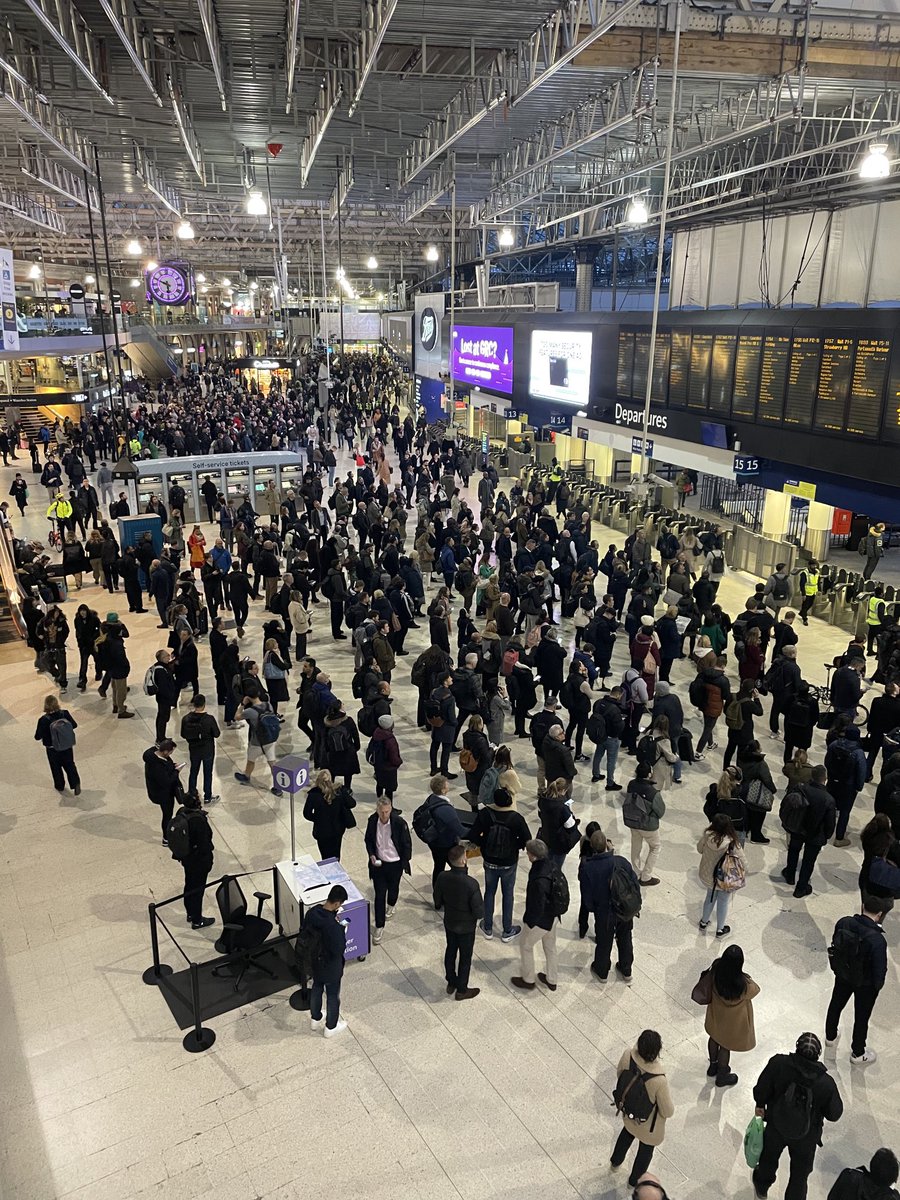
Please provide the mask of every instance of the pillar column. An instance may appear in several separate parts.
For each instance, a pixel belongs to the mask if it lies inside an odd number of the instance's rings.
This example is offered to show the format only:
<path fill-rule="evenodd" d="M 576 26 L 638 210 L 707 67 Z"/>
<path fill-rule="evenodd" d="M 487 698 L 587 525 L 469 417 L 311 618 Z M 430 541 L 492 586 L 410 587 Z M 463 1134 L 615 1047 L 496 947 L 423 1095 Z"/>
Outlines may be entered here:
<path fill-rule="evenodd" d="M 816 559 L 821 562 L 826 557 L 830 544 L 830 540 L 833 518 L 833 507 L 817 501 L 810 501 L 807 522 L 807 528 L 803 543 L 805 549 Z"/>
<path fill-rule="evenodd" d="M 789 494 L 767 490 L 763 508 L 762 531 L 763 536 L 776 540 L 782 540 L 787 530 L 791 498 Z"/>
<path fill-rule="evenodd" d="M 587 312 L 591 311 L 594 265 L 596 257 L 596 249 L 576 252 L 575 307 L 576 312 Z"/>

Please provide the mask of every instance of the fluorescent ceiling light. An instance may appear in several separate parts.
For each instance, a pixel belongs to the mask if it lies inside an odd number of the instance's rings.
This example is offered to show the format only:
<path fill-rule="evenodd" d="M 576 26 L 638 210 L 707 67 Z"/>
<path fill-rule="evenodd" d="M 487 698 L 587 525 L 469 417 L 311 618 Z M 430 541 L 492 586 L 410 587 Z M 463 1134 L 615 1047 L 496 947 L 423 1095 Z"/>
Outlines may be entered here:
<path fill-rule="evenodd" d="M 255 191 L 251 191 L 248 196 L 246 203 L 246 210 L 248 215 L 263 216 L 267 214 L 268 210 L 266 202 L 261 192 Z"/>
<path fill-rule="evenodd" d="M 498 236 L 498 243 L 501 248 L 511 248 L 515 243 L 515 236 L 513 230 L 508 227 L 504 227 L 500 232 Z"/>
<path fill-rule="evenodd" d="M 94 276 L 91 274 L 87 274 L 84 278 L 84 282 L 91 285 L 95 284 L 96 281 Z"/>
<path fill-rule="evenodd" d="M 249 285 L 251 291 L 257 291 L 259 286 L 257 281 L 251 281 Z"/>
<path fill-rule="evenodd" d="M 649 219 L 649 212 L 646 202 L 640 197 L 633 197 L 630 201 L 627 208 L 625 217 L 626 223 L 636 225 L 643 225 L 647 223 Z"/>
<path fill-rule="evenodd" d="M 206 283 L 206 277 L 204 273 L 200 272 L 196 275 L 197 282 L 202 283 Z"/>
<path fill-rule="evenodd" d="M 140 280 L 136 278 L 131 278 L 129 286 L 133 289 L 137 289 L 140 285 Z"/>
<path fill-rule="evenodd" d="M 40 279 L 43 273 L 40 265 L 35 263 L 29 269 L 28 274 L 28 278 L 34 280 Z"/>
<path fill-rule="evenodd" d="M 886 178 L 890 175 L 890 163 L 887 157 L 888 144 L 876 142 L 871 144 L 859 167 L 859 177 L 865 180 L 878 180 Z"/>
<path fill-rule="evenodd" d="M 231 281 L 227 278 L 222 278 L 222 286 L 225 288 L 231 288 Z"/>
<path fill-rule="evenodd" d="M 425 255 L 426 260 L 430 263 L 436 263 L 439 258 L 439 252 L 436 246 L 431 245 L 426 248 Z"/>
<path fill-rule="evenodd" d="M 377 258 L 372 254 L 367 260 L 367 268 L 370 270 L 376 270 L 378 267 L 378 262 Z"/>
<path fill-rule="evenodd" d="M 146 263 L 145 270 L 148 271 L 152 271 L 157 268 L 158 264 L 155 260 L 151 259 Z"/>

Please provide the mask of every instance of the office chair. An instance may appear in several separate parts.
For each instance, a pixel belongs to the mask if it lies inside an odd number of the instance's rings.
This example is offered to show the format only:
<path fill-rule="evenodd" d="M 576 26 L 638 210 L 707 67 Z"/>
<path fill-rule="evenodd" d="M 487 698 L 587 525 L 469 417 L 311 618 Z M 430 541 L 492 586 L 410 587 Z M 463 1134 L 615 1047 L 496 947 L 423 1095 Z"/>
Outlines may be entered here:
<path fill-rule="evenodd" d="M 264 943 L 273 929 L 273 923 L 261 917 L 262 904 L 272 896 L 258 891 L 253 894 L 259 902 L 256 916 L 248 915 L 246 899 L 238 881 L 234 877 L 224 876 L 216 890 L 215 896 L 222 922 L 222 934 L 215 944 L 216 952 L 229 956 L 232 961 L 240 961 L 242 965 L 234 984 L 235 991 L 239 990 L 244 975 L 251 966 L 274 979 L 276 973 L 258 961 L 261 956 L 274 950 L 274 946 L 265 947 Z M 221 975 L 230 963 L 213 970 L 212 975 Z"/>

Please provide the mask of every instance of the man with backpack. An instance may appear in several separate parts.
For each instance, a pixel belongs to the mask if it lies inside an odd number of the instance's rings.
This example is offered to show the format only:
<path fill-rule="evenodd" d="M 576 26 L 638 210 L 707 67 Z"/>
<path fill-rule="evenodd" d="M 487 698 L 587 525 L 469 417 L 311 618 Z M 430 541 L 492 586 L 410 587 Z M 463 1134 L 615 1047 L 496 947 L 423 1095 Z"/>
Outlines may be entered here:
<path fill-rule="evenodd" d="M 215 754 L 215 741 L 220 735 L 220 730 L 216 719 L 206 711 L 206 696 L 199 693 L 192 698 L 190 711 L 182 719 L 180 735 L 188 743 L 190 763 L 188 790 L 192 791 L 196 787 L 201 767 L 203 771 L 203 803 L 209 805 L 217 802 L 221 797 L 212 793 L 212 785 Z"/>
<path fill-rule="evenodd" d="M 478 845 L 482 852 L 484 871 L 484 917 L 479 923 L 479 929 L 488 940 L 493 936 L 494 901 L 499 884 L 502 896 L 502 929 L 501 940 L 505 943 L 513 941 L 521 931 L 521 927 L 512 923 L 515 884 L 519 853 L 529 841 L 531 834 L 523 817 L 514 809 L 512 796 L 506 788 L 496 787 L 490 802 L 478 810 L 475 820 L 468 834 L 468 840 Z"/>
<path fill-rule="evenodd" d="M 445 779 L 451 780 L 457 778 L 457 774 L 449 771 L 450 753 L 454 746 L 458 724 L 455 700 L 451 690 L 453 676 L 450 671 L 445 671 L 443 675 L 425 703 L 425 716 L 431 731 L 430 760 L 430 768 L 433 775 L 441 774 Z"/>
<path fill-rule="evenodd" d="M 257 761 L 262 757 L 270 766 L 274 763 L 276 755 L 276 743 L 280 733 L 280 723 L 269 702 L 258 697 L 245 695 L 242 700 L 242 709 L 238 716 L 248 724 L 247 761 L 243 772 L 234 772 L 234 779 L 243 784 L 249 784 Z M 272 794 L 279 797 L 283 795 L 282 790 L 273 785 L 270 790 Z"/>
<path fill-rule="evenodd" d="M 482 677 L 477 673 L 478 655 L 470 652 L 464 659 L 464 666 L 453 671 L 452 676 L 451 689 L 458 713 L 454 735 L 453 749 L 456 749 L 456 740 L 463 725 L 472 714 L 480 713 L 484 699 Z"/>
<path fill-rule="evenodd" d="M 413 813 L 412 826 L 415 833 L 428 847 L 431 852 L 433 862 L 432 883 L 433 888 L 439 874 L 446 869 L 449 851 L 463 840 L 466 833 L 458 815 L 447 797 L 448 787 L 447 777 L 435 773 L 430 782 L 431 791 L 424 803 Z"/>
<path fill-rule="evenodd" d="M 836 1056 L 840 1016 L 852 996 L 854 1004 L 854 1018 L 851 1046 L 850 1062 L 855 1065 L 869 1065 L 877 1060 L 876 1052 L 867 1047 L 868 1024 L 875 1004 L 886 979 L 887 967 L 887 951 L 883 925 L 884 918 L 893 906 L 892 898 L 864 895 L 861 913 L 842 918 L 836 923 L 828 953 L 830 966 L 835 978 L 825 1024 L 826 1048 Z"/>
<path fill-rule="evenodd" d="M 621 785 L 615 782 L 614 777 L 621 740 L 625 725 L 625 713 L 622 705 L 623 691 L 620 686 L 614 686 L 606 697 L 602 697 L 595 702 L 586 727 L 588 738 L 594 743 L 595 747 L 592 763 L 592 783 L 600 782 L 606 777 L 606 791 L 614 792 L 621 790 Z M 606 775 L 601 774 L 604 756 L 606 760 Z"/>
<path fill-rule="evenodd" d="M 775 566 L 775 571 L 769 576 L 763 592 L 763 599 L 766 606 L 775 613 L 776 619 L 781 608 L 787 604 L 790 598 L 791 590 L 790 576 L 786 564 L 780 563 Z"/>
<path fill-rule="evenodd" d="M 180 690 L 174 674 L 175 659 L 171 651 L 166 647 L 156 652 L 154 664 L 149 668 L 145 676 L 144 691 L 155 699 L 157 710 L 155 725 L 156 739 L 158 745 L 167 738 L 167 726 L 173 709 L 177 704 Z"/>
<path fill-rule="evenodd" d="M 828 790 L 835 799 L 837 814 L 834 846 L 846 848 L 852 844 L 846 836 L 850 815 L 857 796 L 865 784 L 867 769 L 866 758 L 861 746 L 859 728 L 851 724 L 842 734 L 831 742 L 826 752 L 824 764 L 827 772 Z"/>
<path fill-rule="evenodd" d="M 623 802 L 623 822 L 631 832 L 631 864 L 638 878 L 641 887 L 657 886 L 661 881 L 652 874 L 660 852 L 659 820 L 666 812 L 665 802 L 652 777 L 652 765 L 645 761 L 639 761 L 636 768 L 635 777 L 629 784 Z M 641 866 L 641 858 L 645 844 L 648 851 L 646 860 Z M 639 750 L 645 739 L 638 743 Z"/>
<path fill-rule="evenodd" d="M 524 846 L 531 865 L 528 876 L 523 924 L 520 942 L 521 974 L 511 978 L 512 984 L 519 989 L 532 990 L 536 987 L 534 948 L 541 942 L 547 970 L 536 975 L 551 993 L 558 987 L 557 923 L 568 910 L 569 904 L 568 884 L 562 871 L 549 861 L 547 844 L 538 839 L 529 839 Z"/>
<path fill-rule="evenodd" d="M 782 800 L 779 813 L 782 825 L 789 836 L 786 867 L 780 872 L 786 883 L 796 887 L 793 894 L 797 898 L 804 898 L 812 893 L 811 878 L 820 851 L 834 833 L 836 817 L 835 800 L 826 787 L 827 773 L 825 766 L 818 765 L 812 768 L 810 782 L 790 788 Z"/>
<path fill-rule="evenodd" d="M 553 697 L 545 699 L 543 709 L 531 719 L 530 730 L 530 736 L 537 763 L 537 790 L 538 798 L 542 797 L 545 791 L 547 782 L 543 752 L 544 744 L 551 728 L 558 726 L 563 729 L 563 723 L 558 714 L 558 703 Z"/>
<path fill-rule="evenodd" d="M 765 685 L 772 697 L 772 702 L 769 719 L 769 728 L 773 737 L 778 737 L 780 732 L 779 719 L 799 692 L 802 676 L 796 661 L 797 650 L 795 645 L 784 646 L 782 654 L 776 657 L 764 677 Z"/>
<path fill-rule="evenodd" d="M 618 952 L 616 970 L 626 984 L 631 984 L 633 961 L 633 919 L 639 914 L 641 906 L 641 892 L 638 878 L 627 860 L 614 852 L 604 833 L 599 830 L 592 834 L 590 842 L 591 855 L 581 861 L 580 873 L 582 908 L 594 914 L 596 945 L 591 971 L 603 984 L 607 981 L 611 965 L 611 949 L 614 941 Z"/>
<path fill-rule="evenodd" d="M 182 804 L 169 823 L 165 839 L 174 859 L 181 863 L 184 873 L 184 903 L 187 919 L 193 929 L 201 929 L 214 924 L 214 917 L 203 917 L 203 899 L 207 880 L 213 866 L 213 839 L 206 812 L 202 808 L 199 793 L 195 790 L 187 792 Z"/>
<path fill-rule="evenodd" d="M 339 883 L 331 887 L 325 902 L 308 907 L 298 941 L 298 951 L 304 972 L 311 976 L 312 984 L 310 991 L 310 1025 L 315 1032 L 324 1027 L 324 1037 L 331 1038 L 346 1030 L 348 1024 L 340 1017 L 340 1000 L 346 942 L 346 924 L 338 919 L 339 910 L 348 898 L 348 893 Z M 325 1011 L 323 1017 L 323 997 L 325 1001 Z"/>
<path fill-rule="evenodd" d="M 841 1172 L 828 1194 L 827 1200 L 900 1200 L 900 1195 L 893 1186 L 900 1175 L 900 1164 L 894 1152 L 888 1148 L 882 1147 L 875 1152 L 871 1159 L 868 1167 L 844 1168 Z"/>
<path fill-rule="evenodd" d="M 775 1054 L 765 1066 L 753 1090 L 757 1116 L 765 1119 L 762 1153 L 752 1178 L 757 1200 L 764 1200 L 776 1178 L 779 1161 L 784 1150 L 788 1150 L 790 1161 L 790 1176 L 784 1200 L 806 1200 L 809 1177 L 813 1169 L 816 1151 L 821 1142 L 824 1121 L 837 1122 L 843 1114 L 843 1104 L 835 1082 L 820 1061 L 822 1050 L 821 1042 L 815 1034 L 807 1032 L 800 1035 L 792 1054 Z"/>

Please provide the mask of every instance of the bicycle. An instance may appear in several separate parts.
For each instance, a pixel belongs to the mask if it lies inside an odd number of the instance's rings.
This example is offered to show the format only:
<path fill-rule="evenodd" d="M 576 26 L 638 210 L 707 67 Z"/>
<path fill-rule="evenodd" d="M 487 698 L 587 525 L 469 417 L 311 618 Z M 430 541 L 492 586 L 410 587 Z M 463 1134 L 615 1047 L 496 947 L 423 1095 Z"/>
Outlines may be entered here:
<path fill-rule="evenodd" d="M 826 685 L 809 684 L 810 694 L 823 708 L 823 715 L 833 711 L 831 699 L 831 674 L 838 667 L 842 665 L 842 661 L 839 657 L 836 661 L 823 663 L 826 670 Z M 860 730 L 866 726 L 869 716 L 869 708 L 860 702 L 857 706 L 853 722 Z M 824 729 L 829 726 L 820 726 Z"/>
<path fill-rule="evenodd" d="M 58 528 L 56 525 L 51 523 L 50 529 L 47 540 L 50 547 L 54 550 L 61 552 L 63 544 L 63 540 Z"/>

